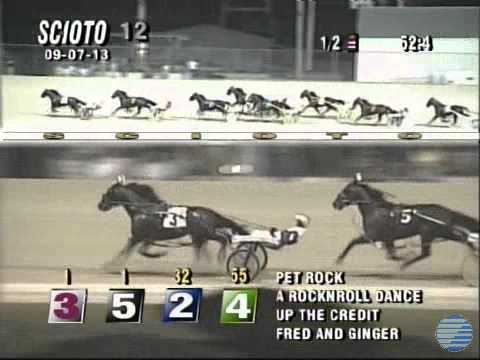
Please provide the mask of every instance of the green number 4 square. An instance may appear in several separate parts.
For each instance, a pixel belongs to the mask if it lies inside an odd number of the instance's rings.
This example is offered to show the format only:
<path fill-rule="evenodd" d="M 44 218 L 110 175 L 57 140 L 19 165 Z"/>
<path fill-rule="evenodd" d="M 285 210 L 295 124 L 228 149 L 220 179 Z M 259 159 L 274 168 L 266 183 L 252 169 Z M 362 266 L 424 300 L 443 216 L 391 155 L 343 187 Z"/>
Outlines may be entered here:
<path fill-rule="evenodd" d="M 257 296 L 258 294 L 257 289 L 230 289 L 223 291 L 223 295 L 220 322 L 224 324 L 243 323 L 254 323 L 255 319 L 257 302 Z"/>

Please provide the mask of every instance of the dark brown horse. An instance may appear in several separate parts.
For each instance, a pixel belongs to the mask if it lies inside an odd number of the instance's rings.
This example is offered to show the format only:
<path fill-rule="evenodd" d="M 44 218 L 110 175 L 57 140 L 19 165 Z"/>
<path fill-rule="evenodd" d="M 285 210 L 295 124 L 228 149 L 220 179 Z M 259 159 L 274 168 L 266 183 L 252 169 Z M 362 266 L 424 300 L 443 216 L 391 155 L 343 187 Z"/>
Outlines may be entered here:
<path fill-rule="evenodd" d="M 119 176 L 114 184 L 110 186 L 102 196 L 97 208 L 102 211 L 108 211 L 116 207 L 123 207 L 129 216 L 131 223 L 131 234 L 125 246 L 110 264 L 123 267 L 133 249 L 139 245 L 138 252 L 144 256 L 154 258 L 165 255 L 165 252 L 153 253 L 148 250 L 155 246 L 166 247 L 162 241 L 176 239 L 190 235 L 197 259 L 199 258 L 201 249 L 209 239 L 221 243 L 221 248 L 218 254 L 218 262 L 224 262 L 226 253 L 226 246 L 231 242 L 231 234 L 248 235 L 248 231 L 240 225 L 209 208 L 193 206 L 174 206 L 159 198 L 150 186 L 136 183 L 126 183 L 125 176 Z M 169 211 L 172 207 L 183 210 L 184 215 Z M 225 229 L 230 230 L 230 235 Z"/>
<path fill-rule="evenodd" d="M 431 247 L 434 239 L 442 239 L 455 241 L 466 245 L 474 251 L 478 251 L 478 242 L 479 224 L 478 220 L 466 215 L 437 204 L 397 204 L 386 200 L 384 192 L 371 187 L 361 180 L 359 175 L 346 186 L 337 196 L 333 203 L 335 209 L 340 210 L 348 206 L 358 206 L 362 216 L 364 233 L 358 237 L 353 239 L 338 257 L 336 262 L 341 263 L 352 248 L 357 245 L 364 244 L 373 244 L 380 245 L 386 249 L 388 258 L 394 260 L 405 260 L 395 254 L 394 241 L 418 235 L 421 239 L 421 251 L 420 255 L 404 261 L 401 267 L 403 269 L 431 255 Z"/>

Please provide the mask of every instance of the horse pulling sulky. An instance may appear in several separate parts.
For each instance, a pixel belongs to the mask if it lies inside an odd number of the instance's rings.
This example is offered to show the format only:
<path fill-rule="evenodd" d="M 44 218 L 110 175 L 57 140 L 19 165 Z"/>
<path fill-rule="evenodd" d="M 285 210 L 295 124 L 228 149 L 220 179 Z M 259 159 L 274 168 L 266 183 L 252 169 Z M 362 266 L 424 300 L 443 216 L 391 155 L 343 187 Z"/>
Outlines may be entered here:
<path fill-rule="evenodd" d="M 173 205 L 160 198 L 149 185 L 134 183 L 127 183 L 124 175 L 119 175 L 116 180 L 101 197 L 98 207 L 100 211 L 108 211 L 116 207 L 123 207 L 129 216 L 131 223 L 131 234 L 125 246 L 115 258 L 106 265 L 106 270 L 116 271 L 124 267 L 132 251 L 138 247 L 138 253 L 143 256 L 151 258 L 157 258 L 166 255 L 166 251 L 154 253 L 150 250 L 154 247 L 171 247 L 194 246 L 196 261 L 200 258 L 201 250 L 209 240 L 217 241 L 221 246 L 217 256 L 217 261 L 222 265 L 225 261 L 227 248 L 234 244 L 235 248 L 227 260 L 227 268 L 230 273 L 233 267 L 247 268 L 250 274 L 250 279 L 255 278 L 261 270 L 265 268 L 267 263 L 267 256 L 266 247 L 276 249 L 295 243 L 302 237 L 309 223 L 309 218 L 304 215 L 296 215 L 296 226 L 283 231 L 273 228 L 268 231 L 257 230 L 249 231 L 247 227 L 209 208 L 196 206 Z M 190 236 L 191 241 L 177 242 L 186 236 Z M 170 240 L 177 240 L 174 245 Z"/>

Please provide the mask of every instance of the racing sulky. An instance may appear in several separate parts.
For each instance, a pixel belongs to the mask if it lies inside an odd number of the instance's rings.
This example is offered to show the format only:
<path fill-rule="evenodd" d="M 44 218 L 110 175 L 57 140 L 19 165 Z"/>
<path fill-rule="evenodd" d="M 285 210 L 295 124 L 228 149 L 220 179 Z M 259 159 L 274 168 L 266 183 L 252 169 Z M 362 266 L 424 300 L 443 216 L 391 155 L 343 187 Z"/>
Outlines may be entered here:
<path fill-rule="evenodd" d="M 450 118 L 452 119 L 451 124 L 456 127 L 458 120 L 458 115 L 469 117 L 473 114 L 479 114 L 472 111 L 468 108 L 464 106 L 456 105 L 447 106 L 439 101 L 433 97 L 432 97 L 427 101 L 426 106 L 427 108 L 433 105 L 434 111 L 434 115 L 427 125 L 431 125 L 438 119 L 440 119 L 442 123 L 450 123 Z"/>
<path fill-rule="evenodd" d="M 201 250 L 210 239 L 221 244 L 217 259 L 220 263 L 224 263 L 226 256 L 226 247 L 231 243 L 231 237 L 236 234 L 245 235 L 250 234 L 243 226 L 209 208 L 194 206 L 171 205 L 159 197 L 150 186 L 133 182 L 127 183 L 124 175 L 119 175 L 116 180 L 101 197 L 98 207 L 99 211 L 108 211 L 116 207 L 123 207 L 130 219 L 131 225 L 131 233 L 126 245 L 113 260 L 106 264 L 105 268 L 110 269 L 125 265 L 134 248 L 138 247 L 138 253 L 148 258 L 156 258 L 166 255 L 166 252 L 155 252 L 149 251 L 154 247 L 173 247 L 166 244 L 167 240 L 177 239 L 189 235 L 192 242 L 180 246 L 190 245 L 194 247 L 196 260 L 200 260 Z"/>
<path fill-rule="evenodd" d="M 45 89 L 40 96 L 43 98 L 48 97 L 50 101 L 51 107 L 51 112 L 53 113 L 58 112 L 57 108 L 68 106 L 76 115 L 80 115 L 80 111 L 82 107 L 87 105 L 87 103 L 75 97 L 65 97 L 60 94 L 57 90 L 53 89 Z"/>
<path fill-rule="evenodd" d="M 189 101 L 197 101 L 198 106 L 197 115 L 199 116 L 203 115 L 204 112 L 208 111 L 219 112 L 226 116 L 231 105 L 229 102 L 221 100 L 214 100 L 208 99 L 203 95 L 195 92 L 190 96 Z"/>
<path fill-rule="evenodd" d="M 79 111 L 80 115 L 80 118 L 83 120 L 87 120 L 92 118 L 94 113 L 94 111 L 98 110 L 102 108 L 102 105 L 97 103 L 90 103 L 92 104 L 87 104 L 81 107 Z"/>
<path fill-rule="evenodd" d="M 336 99 L 329 97 L 322 98 L 313 91 L 308 90 L 304 90 L 300 95 L 301 99 L 307 98 L 308 104 L 301 109 L 296 115 L 298 116 L 303 114 L 307 109 L 311 108 L 315 110 L 320 117 L 323 117 L 327 112 L 332 111 L 339 112 L 339 105 L 345 105 L 345 101 L 338 99 Z M 326 108 L 322 113 L 320 110 L 321 108 Z"/>
<path fill-rule="evenodd" d="M 355 125 L 361 119 L 374 115 L 378 116 L 376 124 L 381 124 L 383 116 L 388 117 L 398 115 L 403 121 L 403 115 L 408 111 L 407 107 L 400 111 L 395 110 L 388 106 L 380 104 L 371 104 L 368 100 L 358 97 L 357 97 L 352 104 L 350 110 L 354 110 L 358 106 L 360 107 L 361 113 L 354 121 Z M 399 126 L 398 117 L 394 118 L 394 124 Z"/>
<path fill-rule="evenodd" d="M 113 116 L 120 110 L 125 110 L 129 112 L 135 108 L 137 108 L 137 112 L 133 116 L 139 115 L 142 109 L 145 108 L 149 110 L 152 114 L 153 109 L 151 108 L 158 105 L 153 101 L 143 97 L 134 97 L 128 96 L 126 92 L 121 90 L 117 90 L 111 95 L 111 99 L 118 98 L 120 102 L 120 106 L 115 109 L 111 115 Z"/>
<path fill-rule="evenodd" d="M 163 118 L 164 115 L 166 111 L 167 111 L 172 107 L 172 103 L 171 101 L 167 101 L 167 102 L 163 108 L 159 106 L 156 106 L 152 108 L 152 115 L 153 119 L 159 119 Z"/>
<path fill-rule="evenodd" d="M 263 270 L 266 268 L 268 261 L 268 254 L 266 249 L 278 250 L 284 247 L 296 244 L 305 234 L 310 223 L 310 218 L 304 214 L 296 214 L 295 219 L 295 225 L 286 229 L 282 230 L 275 227 L 263 227 L 263 229 L 253 229 L 249 235 L 236 234 L 232 236 L 232 243 L 234 249 L 226 260 L 227 274 L 231 274 L 235 268 L 244 268 L 248 269 L 251 281 Z"/>
<path fill-rule="evenodd" d="M 340 264 L 354 246 L 365 244 L 374 244 L 378 247 L 386 250 L 388 260 L 402 261 L 401 270 L 431 255 L 431 248 L 434 240 L 450 240 L 464 244 L 476 253 L 478 252 L 478 243 L 479 223 L 477 219 L 437 204 L 417 204 L 413 205 L 393 203 L 385 199 L 386 193 L 372 187 L 362 180 L 361 174 L 357 173 L 356 177 L 338 194 L 332 205 L 337 211 L 349 206 L 357 206 L 362 216 L 363 228 L 363 234 L 353 239 L 338 257 L 335 263 Z M 395 241 L 418 235 L 420 236 L 421 244 L 421 254 L 408 259 L 397 256 L 396 252 Z"/>

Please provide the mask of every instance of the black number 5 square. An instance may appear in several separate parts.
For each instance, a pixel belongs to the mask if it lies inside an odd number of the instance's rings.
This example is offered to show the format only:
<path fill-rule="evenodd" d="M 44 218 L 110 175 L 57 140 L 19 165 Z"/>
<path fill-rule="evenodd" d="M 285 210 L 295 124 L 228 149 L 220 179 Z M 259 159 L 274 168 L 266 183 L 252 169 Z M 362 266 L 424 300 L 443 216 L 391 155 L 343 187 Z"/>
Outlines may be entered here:
<path fill-rule="evenodd" d="M 106 322 L 115 322 L 138 323 L 142 322 L 143 313 L 144 297 L 145 293 L 144 289 L 110 289 L 108 302 Z"/>

